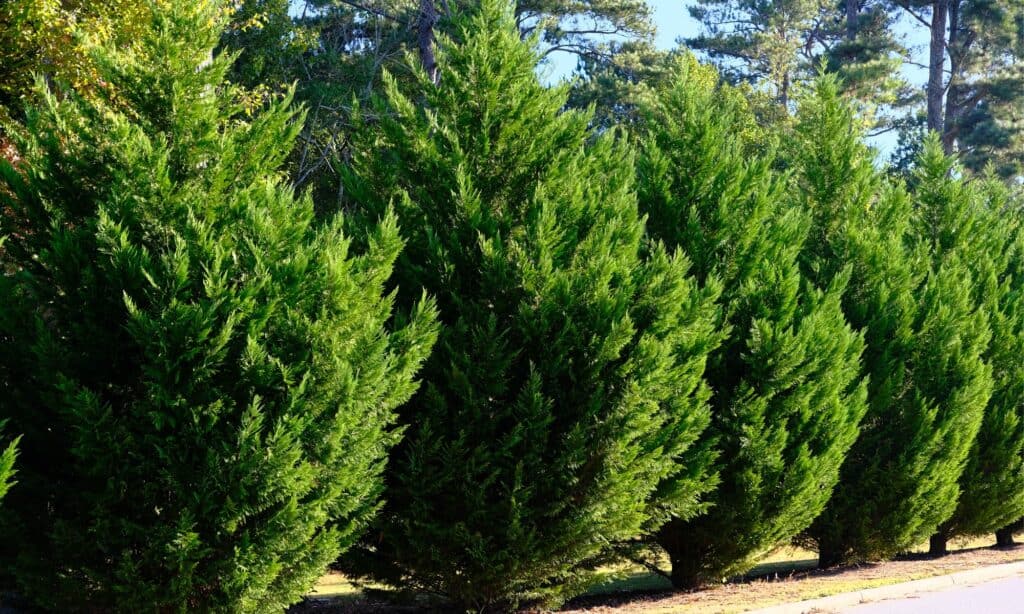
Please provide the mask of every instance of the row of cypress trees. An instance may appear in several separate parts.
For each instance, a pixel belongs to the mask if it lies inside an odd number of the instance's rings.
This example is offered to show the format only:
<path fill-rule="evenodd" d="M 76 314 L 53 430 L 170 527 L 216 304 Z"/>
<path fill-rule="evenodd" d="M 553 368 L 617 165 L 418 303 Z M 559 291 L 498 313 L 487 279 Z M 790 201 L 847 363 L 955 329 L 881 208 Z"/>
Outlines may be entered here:
<path fill-rule="evenodd" d="M 995 180 L 970 180 L 929 140 L 914 175 L 902 183 L 880 173 L 834 80 L 824 78 L 803 99 L 793 127 L 759 126 L 743 95 L 685 55 L 665 85 L 637 91 L 635 132 L 591 129 L 591 112 L 566 110 L 567 88 L 540 84 L 534 41 L 522 41 L 505 1 L 484 0 L 439 38 L 437 80 L 415 67 L 412 83 L 385 77 L 384 96 L 355 113 L 351 157 L 342 167 L 345 213 L 317 217 L 309 197 L 292 193 L 279 170 L 303 121 L 286 96 L 250 118 L 226 76 L 232 57 L 211 56 L 225 16 L 219 2 L 154 4 L 152 27 L 131 48 L 95 50 L 105 87 L 88 96 L 41 82 L 24 126 L 10 128 L 23 162 L 0 164 L 0 258 L 0 414 L 20 437 L 17 483 L 0 506 L 0 573 L 33 603 L 54 609 L 279 611 L 301 597 L 334 559 L 351 575 L 434 594 L 471 610 L 506 609 L 525 601 L 557 603 L 591 584 L 607 564 L 664 550 L 676 586 L 695 587 L 748 570 L 763 554 L 794 539 L 817 547 L 824 565 L 889 557 L 929 538 L 937 551 L 952 537 L 991 532 L 1024 516 L 1024 238 L 1011 194 Z M 0 485 L 15 458 L 12 446 L 0 462 Z"/>

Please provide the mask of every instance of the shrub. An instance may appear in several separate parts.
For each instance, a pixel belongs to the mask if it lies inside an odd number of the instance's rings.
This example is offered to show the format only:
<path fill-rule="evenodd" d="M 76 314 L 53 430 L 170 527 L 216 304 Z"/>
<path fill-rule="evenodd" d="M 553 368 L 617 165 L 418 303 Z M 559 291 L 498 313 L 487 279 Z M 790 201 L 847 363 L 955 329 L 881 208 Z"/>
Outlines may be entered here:
<path fill-rule="evenodd" d="M 800 200 L 813 217 L 812 238 L 803 257 L 805 271 L 812 276 L 852 267 L 850 286 L 842 303 L 850 324 L 866 332 L 865 371 L 869 378 L 868 409 L 858 438 L 841 468 L 840 479 L 830 503 L 806 533 L 816 545 L 821 566 L 887 558 L 920 543 L 954 512 L 959 494 L 958 482 L 991 391 L 991 371 L 982 358 L 990 337 L 987 316 L 974 299 L 972 275 L 961 250 L 936 250 L 928 208 L 915 207 L 903 186 L 888 186 L 873 166 L 871 155 L 855 125 L 851 108 L 840 98 L 835 80 L 824 77 L 802 102 L 789 162 L 797 169 Z"/>
<path fill-rule="evenodd" d="M 788 203 L 788 177 L 776 171 L 773 151 L 755 151 L 737 128 L 753 122 L 740 93 L 719 84 L 717 73 L 690 60 L 668 86 L 650 94 L 640 105 L 648 130 L 639 165 L 641 210 L 650 215 L 649 231 L 654 237 L 691 254 L 699 280 L 719 276 L 723 282 L 721 326 L 731 331 L 725 342 L 710 356 L 706 377 L 713 390 L 711 427 L 706 434 L 720 452 L 716 468 L 722 478 L 707 514 L 692 519 L 674 518 L 656 536 L 672 562 L 671 578 L 677 587 L 697 586 L 749 570 L 766 553 L 786 543 L 810 524 L 827 502 L 847 451 L 857 435 L 859 422 L 865 410 L 865 390 L 860 374 L 861 336 L 847 325 L 840 302 L 847 276 L 842 271 L 814 286 L 801 276 L 799 258 L 807 234 L 808 216 Z"/>
<path fill-rule="evenodd" d="M 8 497 L 1 562 L 27 596 L 41 606 L 68 611 L 278 611 L 301 598 L 331 561 L 356 538 L 378 506 L 387 451 L 396 440 L 394 408 L 414 393 L 416 371 L 437 333 L 430 303 L 419 303 L 389 331 L 393 298 L 382 290 L 402 245 L 393 216 L 372 228 L 365 253 L 351 254 L 339 220 L 317 225 L 309 198 L 297 198 L 281 181 L 277 169 L 293 144 L 301 119 L 286 97 L 247 119 L 223 79 L 232 59 L 209 55 L 220 35 L 222 8 L 215 2 L 155 4 L 151 25 L 131 48 L 97 48 L 97 64 L 112 96 L 81 97 L 73 91 L 47 92 L 29 109 L 26 134 L 17 145 L 25 160 L 18 169 L 0 161 L 1 230 L 8 234 L 2 304 L 13 307 L 0 315 L 0 360 L 10 377 L 0 402 L 13 430 L 24 434 L 17 487 Z"/>
<path fill-rule="evenodd" d="M 345 184 L 353 209 L 377 217 L 393 197 L 409 243 L 395 270 L 402 288 L 424 287 L 437 297 L 444 329 L 425 370 L 424 387 L 401 413 L 409 433 L 389 464 L 387 503 L 372 537 L 347 568 L 394 585 L 440 593 L 466 609 L 506 608 L 522 600 L 558 601 L 586 584 L 612 544 L 635 536 L 670 513 L 685 517 L 701 509 L 700 494 L 709 487 L 707 450 L 694 444 L 708 420 L 707 390 L 701 378 L 707 353 L 719 337 L 712 327 L 714 286 L 701 290 L 688 275 L 685 257 L 646 243 L 634 193 L 633 152 L 615 134 L 595 135 L 588 130 L 589 113 L 564 112 L 567 87 L 545 88 L 536 78 L 537 52 L 518 35 L 509 5 L 487 0 L 476 11 L 456 18 L 453 37 L 440 40 L 438 86 L 419 67 L 416 99 L 401 93 L 394 79 L 385 79 L 387 100 L 364 116 Z"/>

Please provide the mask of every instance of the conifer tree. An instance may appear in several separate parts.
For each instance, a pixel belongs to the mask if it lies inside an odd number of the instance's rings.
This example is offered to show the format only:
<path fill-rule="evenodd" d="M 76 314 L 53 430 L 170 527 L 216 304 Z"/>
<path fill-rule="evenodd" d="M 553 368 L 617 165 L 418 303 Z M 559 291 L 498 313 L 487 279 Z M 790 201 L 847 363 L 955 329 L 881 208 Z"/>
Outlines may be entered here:
<path fill-rule="evenodd" d="M 708 449 L 694 444 L 708 423 L 707 390 L 701 379 L 707 353 L 720 337 L 713 328 L 715 285 L 697 288 L 683 254 L 645 243 L 634 191 L 633 152 L 616 134 L 592 135 L 589 112 L 564 111 L 568 87 L 545 88 L 534 73 L 539 54 L 518 35 L 510 6 L 498 0 L 485 0 L 476 11 L 459 17 L 452 38 L 439 40 L 439 86 L 417 67 L 422 104 L 416 104 L 388 77 L 386 96 L 362 130 L 345 183 L 353 208 L 376 216 L 389 205 L 381 189 L 391 187 L 408 244 L 395 271 L 401 288 L 424 287 L 437 297 L 444 329 L 425 370 L 424 387 L 402 411 L 408 435 L 389 463 L 387 503 L 365 548 L 347 562 L 347 569 L 396 585 L 443 594 L 458 606 L 477 611 L 539 598 L 553 602 L 583 587 L 611 544 L 634 537 L 669 515 L 688 517 L 702 509 L 701 494 L 711 486 Z"/>
<path fill-rule="evenodd" d="M 984 357 L 993 370 L 993 390 L 978 434 L 959 482 L 961 493 L 955 514 L 941 525 L 931 539 L 931 554 L 945 554 L 947 540 L 961 536 L 975 536 L 993 532 L 1024 516 L 1024 348 L 1024 285 L 1020 215 L 1013 207 L 1008 188 L 994 175 L 973 180 L 967 178 L 963 168 L 943 154 L 941 143 L 934 134 L 926 142 L 914 174 L 915 199 L 923 214 L 928 216 L 934 249 L 941 252 L 961 251 L 974 280 L 974 299 L 988 315 L 993 336 Z"/>
<path fill-rule="evenodd" d="M 814 91 L 802 101 L 795 140 L 788 158 L 798 175 L 798 196 L 814 220 L 803 258 L 805 272 L 812 278 L 852 266 L 851 282 L 843 302 L 849 323 L 865 332 L 864 370 L 869 379 L 868 408 L 859 437 L 844 462 L 833 498 L 806 534 L 816 546 L 821 566 L 886 558 L 920 543 L 954 512 L 959 494 L 958 482 L 991 391 L 991 371 L 982 358 L 990 337 L 987 316 L 974 301 L 972 276 L 961 251 L 937 252 L 928 234 L 929 220 L 923 209 L 915 208 L 904 188 L 886 184 L 875 169 L 849 106 L 841 99 L 837 82 L 828 76 L 817 81 Z"/>
<path fill-rule="evenodd" d="M 301 116 L 284 99 L 247 120 L 224 78 L 232 58 L 210 55 L 223 26 L 219 2 L 157 4 L 141 38 L 131 47 L 97 47 L 94 55 L 108 94 L 85 98 L 74 91 L 49 92 L 40 81 L 38 100 L 27 112 L 26 135 L 18 145 L 25 158 L 18 168 L 0 162 L 1 231 L 10 236 L 4 253 L 0 324 L 0 369 L 10 375 L 0 402 L 11 432 L 23 433 L 17 487 L 6 496 L 0 566 L 16 579 L 20 591 L 39 606 L 60 611 L 205 611 L 280 612 L 307 592 L 329 563 L 357 537 L 378 505 L 387 448 L 395 442 L 394 409 L 416 389 L 414 376 L 436 333 L 431 305 L 423 302 L 389 332 L 393 298 L 382 290 L 402 244 L 393 215 L 371 229 L 364 254 L 352 254 L 339 220 L 315 225 L 312 204 L 282 185 L 279 167 L 300 128 Z"/>
<path fill-rule="evenodd" d="M 723 282 L 721 326 L 732 330 L 726 341 L 711 355 L 706 377 L 713 390 L 711 427 L 707 435 L 721 452 L 716 466 L 722 480 L 710 500 L 710 511 L 696 519 L 672 519 L 656 536 L 672 562 L 672 582 L 679 587 L 691 587 L 723 579 L 751 568 L 759 558 L 805 529 L 827 502 L 846 452 L 856 437 L 865 406 L 865 388 L 860 379 L 861 336 L 847 325 L 839 305 L 846 279 L 842 273 L 813 287 L 801 277 L 798 258 L 808 229 L 806 215 L 786 203 L 787 177 L 775 171 L 773 151 L 755 152 L 738 128 L 750 122 L 741 93 L 719 85 L 714 70 L 690 61 L 668 86 L 648 97 L 641 106 L 649 131 L 638 167 L 641 209 L 650 215 L 648 230 L 653 236 L 690 254 L 699 280 L 719 276 Z"/>

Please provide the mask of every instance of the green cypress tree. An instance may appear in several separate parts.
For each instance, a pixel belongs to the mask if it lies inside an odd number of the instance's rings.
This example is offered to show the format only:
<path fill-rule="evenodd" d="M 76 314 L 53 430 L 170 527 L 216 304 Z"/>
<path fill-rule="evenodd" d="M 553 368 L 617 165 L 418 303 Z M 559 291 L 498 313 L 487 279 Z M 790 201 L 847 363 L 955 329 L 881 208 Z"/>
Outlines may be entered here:
<path fill-rule="evenodd" d="M 981 358 L 990 338 L 987 317 L 974 301 L 972 276 L 960 252 L 945 253 L 935 250 L 928 234 L 929 220 L 923 208 L 916 208 L 903 187 L 885 184 L 875 168 L 848 104 L 841 99 L 837 82 L 831 77 L 819 79 L 813 92 L 801 102 L 796 135 L 789 160 L 797 171 L 800 199 L 813 216 L 812 237 L 803 256 L 804 269 L 811 277 L 852 266 L 851 284 L 843 302 L 849 323 L 866 333 L 864 368 L 869 377 L 868 408 L 859 436 L 843 465 L 838 486 L 828 506 L 806 533 L 817 546 L 821 566 L 886 558 L 920 543 L 954 512 L 959 494 L 958 482 L 991 391 L 991 370 Z"/>
<path fill-rule="evenodd" d="M 0 563 L 35 604 L 60 611 L 205 611 L 278 612 L 303 597 L 324 570 L 358 535 L 378 506 L 387 449 L 397 440 L 394 408 L 415 392 L 414 375 L 436 336 L 432 306 L 423 302 L 390 333 L 393 297 L 383 289 L 402 244 L 393 215 L 372 229 L 365 254 L 351 254 L 339 220 L 317 225 L 309 198 L 298 198 L 283 184 L 278 169 L 299 130 L 301 116 L 282 99 L 248 121 L 224 79 L 232 58 L 209 55 L 219 37 L 224 12 L 220 2 L 154 4 L 152 23 L 131 48 L 97 48 L 96 61 L 114 97 L 40 91 L 18 147 L 25 157 L 18 169 L 0 162 L 1 231 L 8 233 L 0 326 L 2 369 L 11 375 L 0 402 L 11 429 L 22 434 L 18 487 L 7 494 Z"/>
<path fill-rule="evenodd" d="M 708 450 L 694 444 L 708 422 L 707 389 L 701 378 L 708 351 L 720 338 L 713 328 L 715 285 L 698 289 L 681 254 L 645 243 L 634 191 L 633 152 L 614 133 L 596 137 L 588 128 L 590 113 L 564 111 L 568 87 L 544 88 L 534 73 L 539 54 L 518 35 L 510 6 L 499 0 L 485 0 L 476 11 L 458 17 L 452 38 L 439 41 L 439 86 L 417 67 L 422 104 L 416 104 L 387 77 L 386 98 L 363 126 L 344 182 L 353 207 L 374 217 L 389 206 L 381 189 L 390 187 L 409 242 L 395 270 L 401 288 L 424 287 L 436 295 L 444 326 L 437 348 L 425 368 L 424 387 L 402 413 L 408 435 L 389 463 L 387 503 L 366 547 L 347 568 L 392 584 L 443 594 L 458 606 L 476 610 L 505 607 L 534 597 L 554 602 L 584 585 L 610 545 L 633 537 L 669 514 L 688 517 L 701 509 L 700 495 L 710 487 Z"/>
<path fill-rule="evenodd" d="M 1024 357 L 1024 284 L 1020 216 L 1013 210 L 1008 188 L 994 175 L 973 181 L 965 178 L 964 169 L 943 153 L 941 143 L 934 135 L 926 143 L 915 169 L 915 195 L 923 214 L 928 216 L 932 243 L 937 252 L 961 251 L 974 281 L 974 299 L 988 315 L 993 335 L 984 357 L 993 369 L 993 392 L 966 466 L 960 478 L 961 495 L 955 513 L 941 525 L 931 539 L 931 554 L 945 554 L 947 541 L 953 537 L 982 535 L 993 532 L 1024 516 Z"/>
<path fill-rule="evenodd" d="M 846 452 L 856 437 L 865 406 L 865 387 L 860 381 L 861 336 L 847 325 L 839 304 L 846 278 L 841 274 L 817 288 L 802 280 L 798 259 L 806 236 L 807 216 L 787 204 L 788 177 L 775 171 L 773 152 L 754 153 L 737 127 L 750 123 L 741 94 L 726 86 L 720 87 L 712 69 L 689 62 L 668 86 L 648 97 L 640 107 L 650 130 L 639 162 L 640 204 L 649 215 L 649 233 L 691 255 L 698 278 L 722 277 L 722 325 L 732 330 L 726 342 L 711 355 L 706 376 L 712 388 L 712 425 L 707 434 L 721 451 L 717 466 L 721 479 L 708 513 L 694 519 L 676 519 L 665 525 L 656 537 L 671 559 L 673 584 L 692 588 L 752 568 L 757 559 L 804 530 L 827 503 Z"/>

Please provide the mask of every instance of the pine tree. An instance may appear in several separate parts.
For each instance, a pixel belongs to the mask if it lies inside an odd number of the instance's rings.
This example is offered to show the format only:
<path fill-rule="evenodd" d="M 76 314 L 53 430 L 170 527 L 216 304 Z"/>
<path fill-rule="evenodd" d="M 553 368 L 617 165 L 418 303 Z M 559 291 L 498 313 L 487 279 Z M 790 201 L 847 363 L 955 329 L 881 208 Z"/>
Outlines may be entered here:
<path fill-rule="evenodd" d="M 974 281 L 974 299 L 988 315 L 993 335 L 984 357 L 993 369 L 993 392 L 966 466 L 960 478 L 961 495 L 955 513 L 941 525 L 931 539 L 931 554 L 945 554 L 947 540 L 961 536 L 975 536 L 993 532 L 1024 516 L 1024 362 L 1024 321 L 1022 252 L 1023 248 L 1019 210 L 1014 210 L 1008 188 L 992 173 L 985 179 L 969 180 L 954 159 L 944 155 L 940 143 L 934 136 L 927 141 L 915 172 L 915 195 L 923 214 L 929 215 L 934 249 L 941 252 L 961 251 Z"/>
<path fill-rule="evenodd" d="M 929 236 L 930 220 L 901 187 L 886 184 L 873 167 L 871 155 L 860 134 L 850 106 L 841 100 L 836 80 L 823 77 L 801 105 L 796 139 L 788 158 L 798 174 L 800 198 L 814 219 L 803 261 L 808 276 L 826 275 L 850 265 L 853 272 L 843 304 L 849 322 L 866 333 L 865 374 L 869 377 L 868 408 L 858 437 L 841 469 L 840 480 L 830 502 L 806 534 L 817 547 L 821 566 L 886 558 L 920 543 L 954 512 L 959 494 L 958 482 L 991 392 L 991 371 L 982 358 L 990 337 L 987 317 L 973 299 L 971 274 L 961 252 L 938 252 Z"/>
<path fill-rule="evenodd" d="M 907 54 L 894 32 L 894 12 L 888 2 L 877 0 L 789 0 L 774 2 L 751 2 L 744 0 L 698 0 L 689 9 L 692 17 L 701 23 L 703 33 L 686 41 L 689 46 L 706 54 L 732 82 L 750 82 L 766 87 L 783 107 L 788 107 L 798 86 L 812 80 L 822 65 L 842 76 L 846 92 L 856 99 L 864 112 L 880 123 L 888 120 L 882 115 L 873 116 L 878 106 L 899 107 L 914 102 L 911 90 L 899 73 L 902 59 Z"/>
<path fill-rule="evenodd" d="M 453 37 L 439 40 L 439 86 L 419 67 L 421 105 L 400 91 L 395 79 L 386 79 L 387 100 L 366 117 L 344 185 L 354 209 L 375 216 L 389 205 L 381 189 L 389 186 L 409 242 L 395 271 L 401 288 L 424 287 L 437 297 L 444 329 L 425 370 L 424 387 L 402 412 L 408 435 L 390 461 L 386 505 L 365 548 L 346 563 L 347 569 L 391 584 L 443 594 L 457 606 L 475 610 L 509 607 L 519 601 L 556 601 L 587 584 L 611 544 L 632 538 L 669 515 L 688 517 L 702 509 L 701 494 L 711 487 L 709 449 L 694 444 L 708 422 L 707 389 L 701 378 L 707 353 L 720 337 L 713 329 L 715 284 L 698 289 L 681 254 L 645 243 L 634 191 L 633 152 L 614 133 L 596 137 L 588 128 L 591 115 L 564 109 L 568 87 L 545 88 L 536 77 L 537 52 L 519 37 L 509 5 L 488 0 L 458 19 Z"/>
<path fill-rule="evenodd" d="M 1024 95 L 1024 4 L 1015 1 L 1005 2 L 986 0 L 885 0 L 892 8 L 908 16 L 907 23 L 924 27 L 929 39 L 927 63 L 929 71 L 926 87 L 926 120 L 928 129 L 940 133 L 946 154 L 956 153 L 967 168 L 980 173 L 991 163 L 1001 177 L 1015 179 L 1024 173 L 1024 116 L 1021 111 Z"/>
<path fill-rule="evenodd" d="M 719 276 L 723 282 L 721 326 L 731 329 L 728 339 L 711 355 L 706 376 L 712 388 L 712 423 L 707 435 L 720 451 L 717 467 L 721 481 L 707 514 L 693 519 L 673 519 L 656 536 L 671 560 L 673 584 L 681 588 L 718 581 L 751 568 L 760 556 L 785 543 L 808 526 L 828 500 L 847 450 L 854 440 L 865 408 L 865 387 L 859 380 L 862 337 L 847 325 L 839 305 L 846 279 L 842 273 L 814 288 L 801 277 L 798 258 L 806 236 L 807 216 L 787 204 L 788 177 L 775 171 L 773 152 L 754 152 L 738 128 L 750 123 L 741 94 L 728 87 L 719 87 L 715 70 L 692 63 L 670 85 L 647 99 L 641 107 L 649 132 L 639 163 L 640 206 L 650 217 L 648 231 L 655 237 L 690 254 L 699 280 Z"/>
<path fill-rule="evenodd" d="M 356 539 L 378 506 L 387 449 L 397 440 L 394 408 L 415 392 L 414 376 L 436 334 L 431 304 L 419 304 L 389 332 L 393 297 L 383 289 L 402 244 L 393 215 L 371 229 L 366 253 L 352 254 L 339 220 L 315 225 L 312 204 L 283 186 L 278 168 L 300 129 L 301 116 L 284 99 L 247 120 L 224 78 L 232 58 L 210 55 L 222 29 L 222 4 L 202 2 L 155 4 L 151 22 L 134 46 L 97 48 L 94 55 L 109 95 L 84 98 L 74 91 L 48 92 L 40 81 L 38 101 L 28 109 L 23 165 L 0 164 L 0 232 L 7 234 L 0 318 L 0 367 L 8 377 L 0 404 L 12 432 L 23 433 L 17 488 L 7 494 L 0 565 L 36 605 L 61 611 L 205 611 L 278 612 L 301 598 L 339 553 Z"/>

